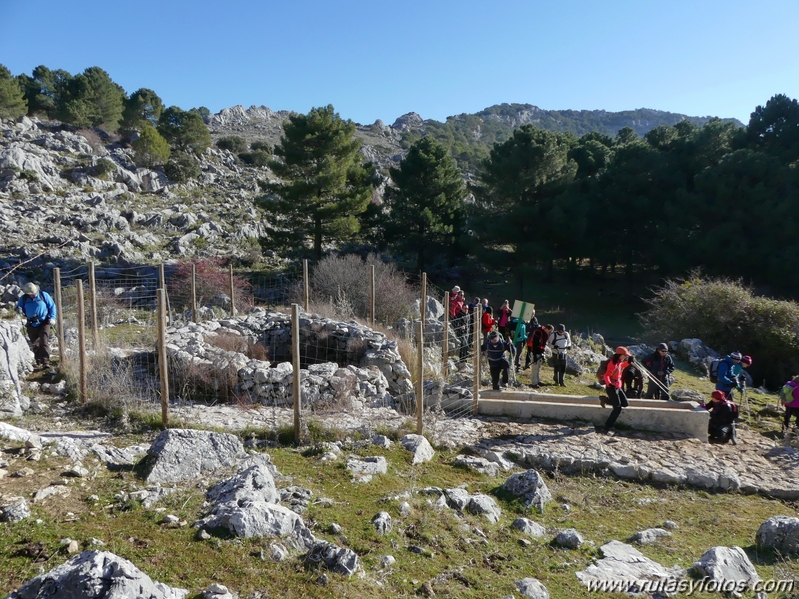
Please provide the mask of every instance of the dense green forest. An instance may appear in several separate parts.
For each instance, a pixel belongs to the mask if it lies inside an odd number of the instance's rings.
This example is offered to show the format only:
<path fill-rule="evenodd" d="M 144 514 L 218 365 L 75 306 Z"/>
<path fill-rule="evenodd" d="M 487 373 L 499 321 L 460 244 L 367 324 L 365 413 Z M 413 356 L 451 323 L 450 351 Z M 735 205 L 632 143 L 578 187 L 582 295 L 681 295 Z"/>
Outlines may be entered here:
<path fill-rule="evenodd" d="M 475 202 L 464 202 L 463 224 L 450 223 L 453 234 L 436 240 L 449 264 L 457 264 L 468 253 L 488 268 L 510 270 L 521 281 L 533 281 L 561 266 L 573 273 L 624 271 L 630 279 L 647 270 L 660 277 L 678 276 L 700 267 L 708 274 L 740 278 L 778 294 L 799 293 L 799 180 L 796 167 L 799 156 L 799 103 L 779 94 L 755 109 L 746 127 L 712 118 L 702 128 L 686 120 L 652 129 L 642 137 L 627 127 L 610 136 L 595 131 L 578 137 L 570 133 L 551 132 L 526 124 L 513 131 L 511 138 L 494 143 L 487 157 L 480 162 L 470 187 Z M 390 248 L 393 240 L 383 239 Z"/>
<path fill-rule="evenodd" d="M 410 151 L 399 168 L 393 168 L 385 203 L 363 201 L 377 182 L 372 167 L 358 164 L 351 120 L 343 121 L 331 107 L 312 110 L 326 115 L 307 139 L 293 139 L 290 134 L 296 123 L 287 122 L 284 137 L 278 147 L 251 147 L 252 152 L 239 152 L 243 165 L 266 166 L 283 175 L 281 184 L 263 180 L 266 195 L 255 200 L 264 209 L 294 188 L 291 177 L 327 180 L 334 174 L 342 184 L 302 191 L 303 205 L 315 226 L 260 241 L 263 247 L 278 249 L 282 238 L 290 239 L 288 250 L 314 249 L 318 256 L 323 242 L 366 244 L 420 269 L 451 268 L 470 260 L 486 268 L 510 271 L 521 281 L 544 277 L 561 267 L 571 274 L 621 272 L 632 278 L 646 272 L 662 277 L 683 275 L 699 267 L 707 274 L 739 278 L 777 294 L 799 294 L 799 172 L 799 102 L 779 94 L 754 109 L 746 127 L 715 118 L 698 123 L 686 118 L 639 134 L 630 126 L 611 133 L 618 119 L 647 120 L 650 110 L 619 114 L 570 110 L 513 128 L 517 121 L 534 117 L 535 106 L 502 104 L 479 113 L 426 124 L 425 137 L 409 135 L 404 142 Z M 203 121 L 209 110 L 165 107 L 155 91 L 143 88 L 129 95 L 97 66 L 75 75 L 41 66 L 28 75 L 14 76 L 0 65 L 0 117 L 15 118 L 27 113 L 57 119 L 78 127 L 98 127 L 118 134 L 122 143 L 130 140 L 140 165 L 163 169 L 172 180 L 187 180 L 199 174 L 196 157 L 212 142 Z M 335 136 L 335 147 L 346 148 L 346 159 L 332 161 L 315 153 L 316 141 Z M 463 174 L 463 161 L 475 165 L 467 186 L 458 186 L 452 175 Z M 575 135 L 597 121 L 597 113 L 606 117 L 601 129 Z M 233 148 L 235 139 L 219 140 Z"/>
<path fill-rule="evenodd" d="M 525 124 L 530 124 L 540 129 L 557 133 L 569 132 L 579 136 L 591 133 L 599 133 L 612 137 L 621 129 L 628 127 L 641 137 L 657 126 L 664 125 L 675 125 L 683 121 L 702 127 L 712 117 L 692 117 L 675 113 L 646 109 L 611 112 L 600 110 L 565 110 L 561 111 L 543 110 L 529 104 L 506 103 L 489 107 L 475 114 L 464 114 L 448 117 L 444 123 L 432 120 L 425 121 L 424 131 L 409 131 L 404 134 L 402 141 L 404 147 L 409 147 L 423 135 L 432 136 L 450 151 L 464 171 L 472 173 L 479 169 L 481 161 L 487 158 L 494 144 L 508 139 L 516 129 Z M 742 125 L 735 119 L 721 119 L 735 125 Z"/>

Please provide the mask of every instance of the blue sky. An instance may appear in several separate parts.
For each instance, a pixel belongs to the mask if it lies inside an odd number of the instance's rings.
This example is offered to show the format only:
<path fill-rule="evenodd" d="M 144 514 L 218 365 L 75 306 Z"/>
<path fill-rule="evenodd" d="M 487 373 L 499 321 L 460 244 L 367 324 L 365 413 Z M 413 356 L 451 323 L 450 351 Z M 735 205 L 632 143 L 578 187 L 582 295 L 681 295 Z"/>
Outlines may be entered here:
<path fill-rule="evenodd" d="M 342 0 L 337 2 L 310 0 L 278 1 L 136 0 L 0 0 L 0 61 L 16 75 L 42 64 L 74 73 L 99 65 L 129 93 L 143 87 L 154 89 L 166 103 L 186 109 L 204 105 L 213 112 L 239 104 L 307 112 L 311 107 L 333 104 L 341 116 L 366 125 L 379 118 L 389 124 L 408 111 L 439 120 L 460 113 L 472 113 L 501 102 L 530 103 L 544 109 L 603 109 L 611 111 L 650 108 L 699 116 L 736 117 L 746 124 L 752 111 L 778 92 L 799 99 L 799 3 L 795 0 L 655 0 L 456 2 L 441 0 L 393 2 Z"/>

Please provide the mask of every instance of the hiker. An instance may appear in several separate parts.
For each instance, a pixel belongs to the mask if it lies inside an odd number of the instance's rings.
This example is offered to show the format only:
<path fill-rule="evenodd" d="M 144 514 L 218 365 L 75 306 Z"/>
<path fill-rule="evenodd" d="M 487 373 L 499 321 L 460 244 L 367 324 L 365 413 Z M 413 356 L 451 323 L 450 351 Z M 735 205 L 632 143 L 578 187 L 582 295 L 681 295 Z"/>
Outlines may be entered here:
<path fill-rule="evenodd" d="M 493 312 L 492 307 L 484 304 L 482 313 L 481 324 L 483 336 L 483 342 L 485 343 L 490 332 L 491 333 L 497 321 L 493 317 Z"/>
<path fill-rule="evenodd" d="M 751 375 L 746 370 L 752 365 L 753 359 L 750 355 L 743 355 L 741 359 L 741 370 L 737 374 L 738 386 L 742 388 L 745 386 L 751 387 L 753 380 Z"/>
<path fill-rule="evenodd" d="M 737 445 L 737 433 L 735 423 L 737 416 L 738 408 L 724 392 L 717 389 L 712 392 L 711 397 L 711 403 L 707 406 L 704 401 L 699 404 L 710 412 L 710 419 L 708 427 L 708 434 L 710 442 L 722 443 L 722 444 L 732 440 L 733 445 Z"/>
<path fill-rule="evenodd" d="M 531 386 L 539 389 L 542 385 L 540 375 L 540 370 L 545 360 L 545 353 L 548 340 L 554 329 L 553 325 L 547 323 L 547 325 L 536 327 L 529 339 L 527 359 L 529 364 L 530 355 L 532 354 L 531 377 Z"/>
<path fill-rule="evenodd" d="M 503 340 L 497 331 L 491 331 L 488 335 L 487 340 L 481 345 L 481 351 L 485 352 L 488 361 L 492 383 L 493 390 L 500 391 L 508 384 L 510 364 L 505 356 L 505 351 L 509 352 L 512 358 L 514 353 L 514 349 L 513 345 Z M 502 387 L 500 387 L 500 374 L 502 378 Z"/>
<path fill-rule="evenodd" d="M 515 350 L 515 354 L 514 365 L 516 372 L 519 372 L 522 349 L 527 339 L 527 330 L 526 325 L 520 317 L 516 323 L 513 338 L 513 342 Z"/>
<path fill-rule="evenodd" d="M 643 361 L 643 365 L 657 382 L 649 378 L 646 393 L 644 398 L 670 400 L 669 390 L 673 378 L 671 375 L 675 368 L 673 359 L 669 353 L 669 349 L 666 343 L 660 343 L 652 354 Z"/>
<path fill-rule="evenodd" d="M 454 286 L 450 293 L 449 316 L 453 326 L 456 337 L 460 343 L 459 354 L 460 359 L 464 360 L 467 355 L 469 343 L 469 339 L 467 336 L 467 315 L 465 301 L 465 294 L 459 286 Z"/>
<path fill-rule="evenodd" d="M 36 370 L 50 368 L 50 350 L 49 346 L 51 327 L 55 325 L 56 307 L 52 298 L 47 292 L 40 290 L 39 286 L 29 281 L 23 288 L 23 294 L 18 300 L 16 307 L 16 313 L 27 317 L 26 328 L 31 347 L 33 351 L 36 363 Z"/>
<path fill-rule="evenodd" d="M 733 390 L 740 387 L 737 376 L 741 371 L 741 366 L 742 355 L 739 351 L 734 351 L 718 363 L 717 380 L 715 390 L 723 391 L 726 398 L 731 400 L 733 395 Z"/>
<path fill-rule="evenodd" d="M 548 340 L 548 345 L 552 348 L 554 361 L 554 385 L 565 386 L 565 373 L 567 362 L 567 354 L 568 350 L 572 345 L 570 335 L 565 329 L 565 324 L 559 324 L 556 330 L 551 333 Z"/>
<path fill-rule="evenodd" d="M 615 349 L 614 354 L 607 362 L 605 370 L 601 376 L 601 380 L 605 387 L 607 399 L 600 396 L 600 404 L 604 409 L 609 403 L 613 408 L 610 415 L 601 430 L 602 434 L 613 435 L 612 430 L 618 417 L 623 409 L 629 405 L 625 394 L 622 388 L 622 373 L 630 366 L 633 359 L 632 354 L 626 347 L 620 346 Z"/>
<path fill-rule="evenodd" d="M 796 432 L 799 425 L 799 376 L 794 376 L 790 381 L 786 382 L 785 386 L 789 386 L 793 388 L 791 394 L 792 400 L 787 403 L 783 403 L 785 411 L 782 427 L 783 438 L 787 440 L 789 437 L 789 429 L 791 416 L 795 416 L 794 432 Z"/>
<path fill-rule="evenodd" d="M 509 341 L 509 327 L 512 311 L 509 304 L 509 300 L 505 299 L 498 312 L 497 326 L 504 339 Z"/>
<path fill-rule="evenodd" d="M 624 392 L 628 398 L 641 398 L 643 394 L 644 380 L 644 376 L 642 370 L 642 366 L 639 364 L 631 363 L 630 366 L 624 369 L 622 376 Z"/>

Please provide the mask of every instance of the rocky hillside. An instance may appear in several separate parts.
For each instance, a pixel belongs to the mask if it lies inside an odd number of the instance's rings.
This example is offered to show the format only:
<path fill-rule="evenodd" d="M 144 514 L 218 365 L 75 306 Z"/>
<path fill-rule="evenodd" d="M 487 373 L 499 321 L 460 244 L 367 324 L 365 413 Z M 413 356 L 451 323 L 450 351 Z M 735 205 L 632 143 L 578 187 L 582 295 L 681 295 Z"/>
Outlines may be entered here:
<path fill-rule="evenodd" d="M 229 256 L 247 260 L 261 254 L 257 239 L 264 235 L 262 215 L 252 202 L 259 193 L 258 181 L 272 178 L 269 168 L 247 166 L 226 150 L 211 148 L 200 158 L 201 176 L 184 185 L 173 184 L 161 172 L 135 167 L 132 150 L 97 130 L 78 130 L 57 122 L 46 122 L 24 117 L 18 122 L 0 120 L 0 271 L 41 255 L 29 265 L 94 259 L 105 263 L 156 263 L 175 258 L 198 255 Z M 628 125 L 641 134 L 657 126 L 688 119 L 700 125 L 708 119 L 650 110 L 610 113 L 603 111 L 545 111 L 530 105 L 500 105 L 473 115 L 450 116 L 445 123 L 424 119 L 414 112 L 402 116 L 389 126 L 379 120 L 368 126 L 357 125 L 356 135 L 363 141 L 362 154 L 376 164 L 384 179 L 377 192 L 378 197 L 386 182 L 389 167 L 398 165 L 412 140 L 429 133 L 449 144 L 465 171 L 473 170 L 494 142 L 506 139 L 516 127 L 528 123 L 550 130 L 579 132 L 596 129 L 613 135 L 617 129 Z M 278 144 L 289 111 L 275 112 L 266 107 L 235 106 L 208 117 L 207 124 L 214 139 L 231 135 Z"/>
<path fill-rule="evenodd" d="M 601 110 L 568 110 L 562 111 L 544 110 L 529 104 L 502 104 L 489 107 L 475 114 L 461 114 L 448 117 L 444 123 L 431 119 L 425 119 L 413 112 L 401 116 L 390 126 L 379 119 L 370 125 L 357 124 L 357 136 L 363 141 L 363 155 L 383 169 L 398 164 L 404 154 L 404 150 L 413 139 L 425 134 L 433 135 L 461 156 L 461 167 L 472 171 L 477 165 L 477 160 L 486 153 L 494 143 L 506 140 L 516 128 L 528 124 L 553 132 L 571 132 L 578 136 L 594 131 L 613 137 L 621 128 L 630 127 L 640 136 L 659 126 L 670 125 L 686 120 L 701 127 L 712 117 L 694 117 L 682 114 L 648 109 L 613 112 Z M 264 106 L 245 108 L 241 105 L 225 109 L 206 120 L 214 138 L 237 135 L 249 141 L 265 140 L 273 145 L 279 142 L 282 133 L 281 124 L 291 113 L 287 111 L 275 112 Z M 471 146 L 471 156 L 463 156 L 463 146 Z M 742 126 L 736 119 L 724 119 Z"/>
<path fill-rule="evenodd" d="M 242 166 L 230 152 L 211 148 L 200 158 L 202 173 L 196 180 L 183 185 L 172 184 L 163 173 L 135 167 L 131 150 L 118 143 L 103 143 L 95 131 L 77 132 L 56 122 L 44 122 L 23 118 L 19 123 L 0 120 L 0 271 L 40 255 L 29 267 L 42 263 L 96 260 L 106 263 L 156 263 L 175 258 L 200 254 L 247 258 L 263 234 L 260 215 L 251 201 L 258 192 L 257 180 L 265 176 L 261 170 Z"/>

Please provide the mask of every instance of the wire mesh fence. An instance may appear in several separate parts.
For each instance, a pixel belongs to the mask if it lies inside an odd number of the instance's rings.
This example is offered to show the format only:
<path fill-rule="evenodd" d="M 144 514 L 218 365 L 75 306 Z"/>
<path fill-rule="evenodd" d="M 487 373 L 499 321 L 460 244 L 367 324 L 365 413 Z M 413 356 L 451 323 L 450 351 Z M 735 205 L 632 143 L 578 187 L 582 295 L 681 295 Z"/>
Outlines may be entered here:
<path fill-rule="evenodd" d="M 169 401 L 174 405 L 221 403 L 265 407 L 275 411 L 273 421 L 285 423 L 294 407 L 294 364 L 300 363 L 300 407 L 304 417 L 347 419 L 358 413 L 398 413 L 416 421 L 418 430 L 429 420 L 472 414 L 475 410 L 475 344 L 479 338 L 478 310 L 449 319 L 447 294 L 423 275 L 407 275 L 365 263 L 353 275 L 366 290 L 366 301 L 350 289 L 340 292 L 338 302 L 312 270 L 304 277 L 302 267 L 271 276 L 226 267 L 220 260 L 150 266 L 97 268 L 89 264 L 58 272 L 62 342 L 56 350 L 61 368 L 73 382 L 80 377 L 78 364 L 86 363 L 85 401 L 102 402 L 119 409 L 154 409 L 161 400 L 160 354 L 168 355 Z M 158 289 L 164 288 L 172 341 L 158 348 Z M 309 310 L 299 317 L 299 350 L 295 352 L 290 339 L 295 325 L 287 309 L 289 304 L 309 302 Z M 78 285 L 85 289 L 84 310 L 78 304 Z M 79 345 L 81 329 L 85 330 L 85 348 Z M 346 319 L 336 318 L 343 304 Z"/>

